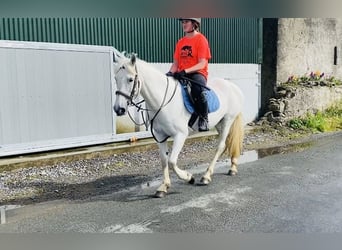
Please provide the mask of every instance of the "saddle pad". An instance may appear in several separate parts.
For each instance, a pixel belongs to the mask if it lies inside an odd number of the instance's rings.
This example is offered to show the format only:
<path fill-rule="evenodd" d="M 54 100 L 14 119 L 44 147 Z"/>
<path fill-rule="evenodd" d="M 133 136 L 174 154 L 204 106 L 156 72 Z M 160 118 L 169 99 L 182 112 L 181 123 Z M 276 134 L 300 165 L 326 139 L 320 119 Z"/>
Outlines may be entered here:
<path fill-rule="evenodd" d="M 220 105 L 219 100 L 216 94 L 213 90 L 205 90 L 205 92 L 208 104 L 208 109 L 209 113 L 214 112 L 218 109 Z M 181 86 L 183 99 L 184 104 L 189 113 L 194 113 L 194 108 L 187 91 L 186 86 Z"/>

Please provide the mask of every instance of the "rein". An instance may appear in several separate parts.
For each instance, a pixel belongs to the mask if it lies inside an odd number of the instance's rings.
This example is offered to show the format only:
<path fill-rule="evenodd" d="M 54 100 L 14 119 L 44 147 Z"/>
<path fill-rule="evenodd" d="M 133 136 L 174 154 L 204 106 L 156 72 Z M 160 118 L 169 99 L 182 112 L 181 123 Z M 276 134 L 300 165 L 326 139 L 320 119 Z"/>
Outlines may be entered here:
<path fill-rule="evenodd" d="M 169 85 L 169 78 L 167 77 L 166 76 L 167 80 L 167 85 L 164 96 L 161 106 L 159 108 L 152 119 L 150 120 L 151 126 L 151 133 L 153 137 L 156 142 L 161 143 L 165 142 L 170 136 L 166 136 L 163 140 L 159 141 L 154 134 L 153 129 L 153 124 L 154 120 L 157 116 L 163 107 L 164 107 L 169 103 L 170 103 L 174 96 L 176 92 L 177 88 L 177 84 L 176 82 L 174 90 L 172 94 L 172 95 L 167 103 L 165 103 L 166 97 L 168 91 Z"/>
<path fill-rule="evenodd" d="M 140 101 L 139 103 L 135 103 L 133 100 L 137 97 L 140 91 L 140 86 L 141 88 L 140 82 L 138 78 L 138 73 L 136 65 L 135 64 L 135 69 L 136 73 L 134 79 L 134 81 L 131 93 L 129 94 L 123 92 L 118 90 L 114 93 L 117 95 L 121 95 L 126 98 L 129 106 L 135 106 L 139 112 L 141 110 L 147 112 L 147 117 L 149 111 L 154 111 L 149 109 L 143 108 L 141 108 L 140 104 L 144 102 L 145 100 Z M 159 113 L 162 109 L 164 107 L 171 102 L 176 92 L 177 88 L 177 84 L 176 82 L 175 87 L 171 96 L 169 100 L 166 103 L 166 97 L 168 92 L 169 86 L 169 79 L 167 76 L 167 85 L 163 99 L 163 100 L 160 106 L 152 118 L 153 119 L 147 119 L 150 120 L 151 128 L 151 133 L 155 141 L 159 143 L 165 142 L 170 136 L 168 136 L 162 140 L 160 141 L 158 140 L 154 134 L 153 129 L 153 123 L 155 119 Z M 130 120 L 131 119 L 135 125 L 141 125 L 143 124 L 138 124 L 132 117 L 129 113 Z M 143 123 L 144 123 L 146 128 L 148 127 L 147 120 L 144 119 L 143 114 L 142 113 Z M 118 71 L 116 72 L 118 72 L 122 69 L 124 69 L 124 67 L 120 67 Z M 138 88 L 137 94 L 135 94 L 136 90 L 137 86 Z"/>

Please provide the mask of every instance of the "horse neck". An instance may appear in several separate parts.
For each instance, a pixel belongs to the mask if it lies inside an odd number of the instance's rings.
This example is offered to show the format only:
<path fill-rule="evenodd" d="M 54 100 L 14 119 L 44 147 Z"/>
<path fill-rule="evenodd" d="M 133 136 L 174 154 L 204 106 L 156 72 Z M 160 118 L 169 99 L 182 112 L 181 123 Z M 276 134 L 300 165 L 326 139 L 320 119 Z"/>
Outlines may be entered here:
<path fill-rule="evenodd" d="M 165 95 L 165 91 L 167 90 L 167 77 L 161 72 L 154 68 L 154 67 L 143 61 L 139 60 L 137 66 L 138 74 L 142 80 L 141 93 L 148 107 L 152 109 L 158 109 L 161 105 Z"/>

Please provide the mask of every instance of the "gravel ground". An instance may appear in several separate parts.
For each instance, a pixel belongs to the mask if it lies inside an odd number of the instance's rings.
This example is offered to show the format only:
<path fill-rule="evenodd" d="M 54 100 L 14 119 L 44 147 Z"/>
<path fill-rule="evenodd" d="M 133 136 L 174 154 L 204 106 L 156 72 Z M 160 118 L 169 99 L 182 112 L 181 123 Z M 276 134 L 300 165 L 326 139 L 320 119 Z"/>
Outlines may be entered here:
<path fill-rule="evenodd" d="M 156 176 L 161 175 L 161 169 L 157 150 L 150 150 L 143 152 L 132 152 L 113 155 L 105 158 L 96 158 L 66 163 L 63 162 L 53 165 L 25 168 L 0 172 L 0 205 L 21 205 L 59 199 L 78 200 L 90 198 L 93 196 L 109 193 L 145 182 Z M 253 128 L 246 134 L 244 142 L 244 151 L 276 146 L 288 144 L 290 142 L 298 142 L 313 135 L 305 134 L 294 136 L 293 132 L 284 133 L 279 130 L 260 128 Z M 192 166 L 209 162 L 213 157 L 217 143 L 217 139 L 213 137 L 209 137 L 204 139 L 192 142 L 186 143 L 179 157 L 179 167 L 186 169 Z M 219 161 L 228 161 L 223 156 Z M 291 134 L 295 139 L 291 138 Z"/>

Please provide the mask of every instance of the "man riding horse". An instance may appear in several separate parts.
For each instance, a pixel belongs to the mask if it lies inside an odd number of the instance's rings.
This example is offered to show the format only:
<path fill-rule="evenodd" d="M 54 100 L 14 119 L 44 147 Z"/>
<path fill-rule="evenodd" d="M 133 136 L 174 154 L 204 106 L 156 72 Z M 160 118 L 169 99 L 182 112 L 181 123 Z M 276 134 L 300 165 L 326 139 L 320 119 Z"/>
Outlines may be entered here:
<path fill-rule="evenodd" d="M 205 87 L 207 83 L 208 71 L 208 61 L 211 57 L 211 54 L 208 41 L 205 36 L 201 33 L 199 31 L 201 20 L 200 18 L 181 18 L 180 21 L 182 22 L 183 30 L 186 35 L 177 42 L 174 53 L 174 61 L 167 75 L 172 76 L 178 80 L 183 81 L 185 77 L 191 80 L 189 84 L 191 84 L 191 95 L 196 111 L 199 116 L 198 127 L 199 131 L 209 131 L 208 118 L 208 105 L 206 95 Z"/>

